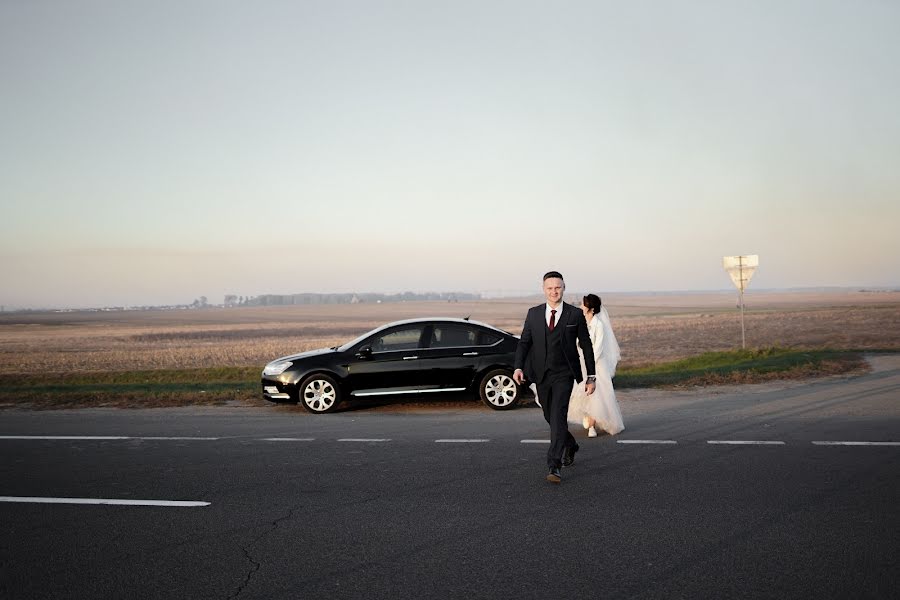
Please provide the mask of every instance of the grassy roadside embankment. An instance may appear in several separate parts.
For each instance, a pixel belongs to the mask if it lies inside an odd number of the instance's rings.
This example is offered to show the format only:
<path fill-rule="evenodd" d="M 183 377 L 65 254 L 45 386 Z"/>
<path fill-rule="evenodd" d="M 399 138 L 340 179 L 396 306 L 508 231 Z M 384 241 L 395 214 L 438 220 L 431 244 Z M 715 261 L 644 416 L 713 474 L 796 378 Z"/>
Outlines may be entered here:
<path fill-rule="evenodd" d="M 685 359 L 639 367 L 625 367 L 618 370 L 614 382 L 617 389 L 638 388 L 756 383 L 780 379 L 801 379 L 864 371 L 867 364 L 861 351 L 845 350 L 801 350 L 773 347 L 769 348 L 705 353 Z"/>
<path fill-rule="evenodd" d="M 222 367 L 172 370 L 158 370 L 32 375 L 0 375 L 0 408 L 57 409 L 95 407 L 145 408 L 195 405 L 222 405 L 233 403 L 267 404 L 261 399 L 259 384 L 260 367 Z M 754 383 L 779 379 L 797 379 L 860 372 L 868 368 L 862 351 L 846 350 L 802 350 L 779 348 L 763 349 L 707 353 L 681 360 L 638 367 L 621 366 L 615 378 L 615 388 L 681 387 L 737 383 Z"/>
<path fill-rule="evenodd" d="M 223 405 L 233 402 L 253 402 L 261 399 L 260 379 L 261 367 L 221 367 L 217 368 L 204 368 L 109 372 L 31 374 L 27 375 L 0 375 L 0 406 L 40 409 L 58 409 L 92 407 L 144 408 L 196 405 Z"/>

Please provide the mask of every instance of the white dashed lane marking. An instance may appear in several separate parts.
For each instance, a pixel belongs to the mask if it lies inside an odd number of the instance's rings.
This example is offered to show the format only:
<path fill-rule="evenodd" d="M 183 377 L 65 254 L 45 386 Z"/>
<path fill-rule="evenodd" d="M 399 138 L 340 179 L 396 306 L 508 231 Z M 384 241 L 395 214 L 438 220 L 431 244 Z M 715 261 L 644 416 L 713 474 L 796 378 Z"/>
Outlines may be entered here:
<path fill-rule="evenodd" d="M 194 437 L 178 436 L 166 437 L 159 436 L 155 437 L 137 437 L 129 438 L 127 439 L 146 440 L 180 441 L 215 441 L 221 439 L 217 437 Z"/>
<path fill-rule="evenodd" d="M 813 441 L 812 444 L 819 446 L 900 446 L 900 442 L 856 441 Z"/>
<path fill-rule="evenodd" d="M 7 440 L 126 440 L 131 438 L 124 436 L 0 436 L 0 439 Z"/>
<path fill-rule="evenodd" d="M 785 445 L 785 442 L 781 441 L 748 440 L 710 440 L 706 443 L 716 445 Z"/>
<path fill-rule="evenodd" d="M 172 441 L 177 440 L 200 441 L 214 441 L 222 438 L 216 437 L 198 437 L 176 436 L 0 436 L 0 440 L 82 440 L 99 441 L 140 440 Z"/>
<path fill-rule="evenodd" d="M 72 498 L 37 497 L 24 497 L 0 496 L 0 502 L 15 503 L 69 504 L 90 505 L 115 505 L 138 506 L 175 507 L 200 507 L 209 506 L 210 502 L 200 501 L 176 501 L 154 500 L 114 499 Z"/>
<path fill-rule="evenodd" d="M 234 439 L 227 437 L 157 436 L 86 436 L 58 435 L 0 435 L 0 441 L 39 441 L 43 440 L 58 441 L 125 441 L 129 440 L 148 441 L 212 441 Z M 900 446 L 900 441 L 812 441 L 811 444 L 818 446 Z M 706 440 L 707 445 L 746 445 L 785 446 L 788 442 L 777 440 Z M 651 439 L 618 439 L 615 443 L 626 445 L 656 444 L 663 445 L 676 445 L 681 443 L 675 440 Z M 318 438 L 304 437 L 268 437 L 266 438 L 241 438 L 245 440 L 271 442 L 313 442 Z M 434 440 L 435 443 L 488 443 L 494 440 L 483 438 L 443 438 Z M 398 441 L 391 438 L 339 438 L 337 442 L 380 443 Z M 521 439 L 520 444 L 550 444 L 550 439 Z"/>

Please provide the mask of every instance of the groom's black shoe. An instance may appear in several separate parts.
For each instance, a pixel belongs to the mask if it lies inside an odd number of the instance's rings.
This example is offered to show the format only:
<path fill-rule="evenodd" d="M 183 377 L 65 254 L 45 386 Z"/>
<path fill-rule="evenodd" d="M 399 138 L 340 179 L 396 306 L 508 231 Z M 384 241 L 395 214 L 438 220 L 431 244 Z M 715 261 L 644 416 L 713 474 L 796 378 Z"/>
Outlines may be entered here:
<path fill-rule="evenodd" d="M 579 446 L 576 444 L 565 449 L 564 454 L 562 461 L 562 465 L 566 467 L 570 466 L 574 463 L 575 457 L 575 453 L 579 450 Z"/>
<path fill-rule="evenodd" d="M 559 467 L 550 467 L 549 472 L 546 478 L 549 482 L 558 484 L 561 482 L 561 478 L 560 471 Z"/>

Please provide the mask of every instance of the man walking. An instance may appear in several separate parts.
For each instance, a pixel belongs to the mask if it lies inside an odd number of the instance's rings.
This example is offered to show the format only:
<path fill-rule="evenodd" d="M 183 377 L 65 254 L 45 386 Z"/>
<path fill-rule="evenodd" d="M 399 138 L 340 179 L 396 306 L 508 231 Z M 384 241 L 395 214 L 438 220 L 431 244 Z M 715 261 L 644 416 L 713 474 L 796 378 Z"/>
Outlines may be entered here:
<path fill-rule="evenodd" d="M 560 466 L 570 466 L 579 447 L 568 429 L 567 414 L 569 401 L 574 383 L 582 383 L 583 377 L 576 341 L 580 342 L 587 370 L 586 393 L 593 394 L 595 383 L 595 365 L 592 346 L 583 312 L 579 309 L 562 301 L 565 285 L 562 275 L 553 270 L 543 276 L 543 290 L 547 303 L 529 308 L 516 352 L 514 379 L 521 386 L 526 378 L 536 384 L 538 397 L 546 420 L 550 426 L 551 442 L 547 455 L 548 471 L 547 480 L 553 483 L 561 483 Z"/>

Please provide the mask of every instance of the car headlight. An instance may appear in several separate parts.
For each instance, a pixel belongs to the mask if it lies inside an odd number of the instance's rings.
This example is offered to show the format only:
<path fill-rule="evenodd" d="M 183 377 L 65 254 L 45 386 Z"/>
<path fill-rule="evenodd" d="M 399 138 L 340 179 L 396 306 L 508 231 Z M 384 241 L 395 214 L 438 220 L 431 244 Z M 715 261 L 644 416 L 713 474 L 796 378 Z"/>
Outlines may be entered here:
<path fill-rule="evenodd" d="M 282 374 L 285 370 L 292 366 L 292 362 L 288 361 L 279 362 L 278 361 L 267 364 L 263 371 L 263 375 L 269 376 Z"/>

